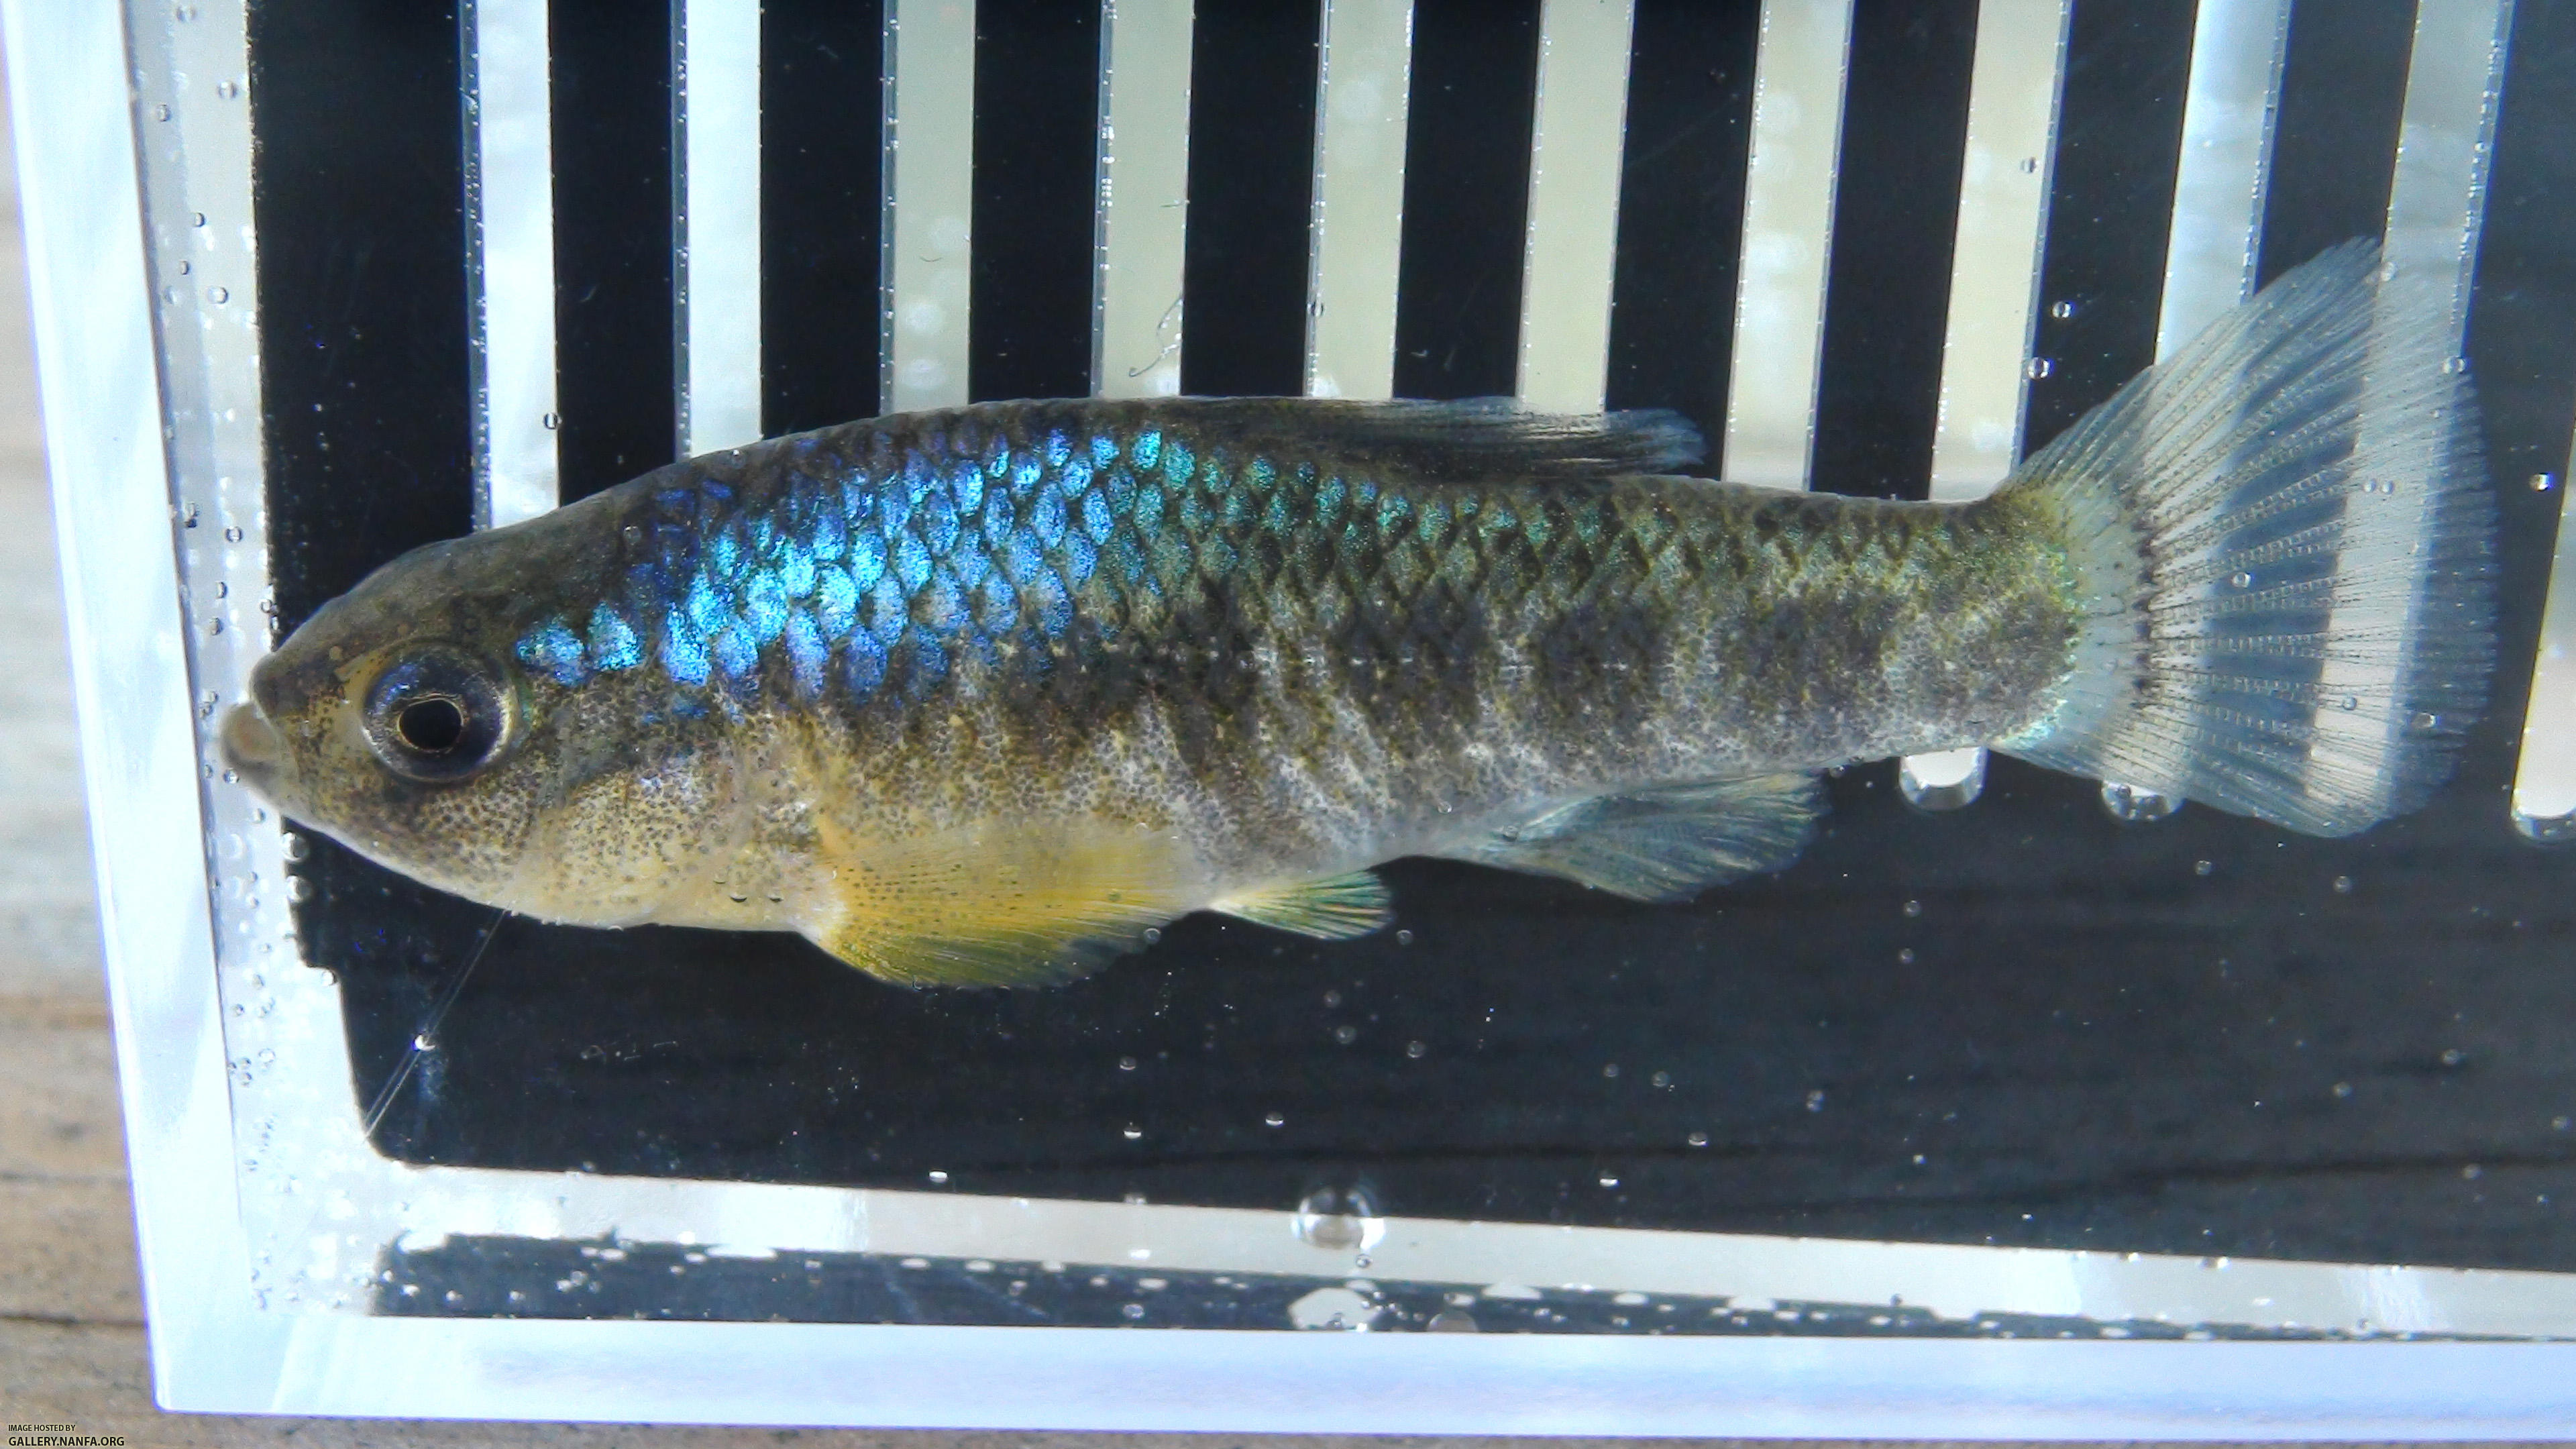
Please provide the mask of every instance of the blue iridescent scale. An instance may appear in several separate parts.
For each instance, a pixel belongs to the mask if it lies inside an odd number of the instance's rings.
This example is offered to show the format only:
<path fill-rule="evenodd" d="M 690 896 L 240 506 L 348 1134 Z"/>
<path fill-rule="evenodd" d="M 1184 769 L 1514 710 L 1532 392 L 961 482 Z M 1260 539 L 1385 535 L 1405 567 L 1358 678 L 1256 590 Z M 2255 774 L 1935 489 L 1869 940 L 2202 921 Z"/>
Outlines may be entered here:
<path fill-rule="evenodd" d="M 575 689 L 596 676 L 652 668 L 677 685 L 749 698 L 781 683 L 803 700 L 841 689 L 862 704 L 900 673 L 918 694 L 964 666 L 995 667 L 1008 644 L 1044 660 L 1075 626 L 1076 598 L 1097 576 L 1106 554 L 1124 586 L 1156 590 L 1156 567 L 1187 569 L 1191 541 L 1159 532 L 1175 498 L 1188 517 L 1207 519 L 1237 481 L 1233 464 L 1141 427 L 1126 434 L 1055 426 L 1024 440 L 964 425 L 900 443 L 879 432 L 860 455 L 850 428 L 746 450 L 775 477 L 726 480 L 713 467 L 668 469 L 651 492 L 643 548 L 628 562 L 621 587 L 586 610 L 549 616 L 524 631 L 514 646 L 521 663 L 558 685 Z M 1267 483 L 1278 469 L 1264 457 L 1249 471 Z"/>

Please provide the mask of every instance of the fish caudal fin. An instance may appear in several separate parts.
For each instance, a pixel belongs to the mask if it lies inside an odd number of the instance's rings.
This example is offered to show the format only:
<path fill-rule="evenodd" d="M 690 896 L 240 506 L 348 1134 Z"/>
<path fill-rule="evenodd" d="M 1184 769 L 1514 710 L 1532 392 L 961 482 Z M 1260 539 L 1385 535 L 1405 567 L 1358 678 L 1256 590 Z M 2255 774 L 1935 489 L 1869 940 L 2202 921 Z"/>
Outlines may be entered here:
<path fill-rule="evenodd" d="M 2052 712 L 1994 748 L 2048 767 L 2097 776 L 2323 836 L 2347 835 L 2419 806 L 2449 774 L 2460 737 L 2482 707 L 2493 658 L 2493 502 L 2485 484 L 2474 399 L 2455 359 L 2447 290 L 2383 267 L 2377 247 L 2356 241 L 2328 252 L 2283 277 L 2035 454 L 1997 496 L 2006 506 L 2033 504 L 2062 531 L 2085 618 L 2071 673 Z"/>

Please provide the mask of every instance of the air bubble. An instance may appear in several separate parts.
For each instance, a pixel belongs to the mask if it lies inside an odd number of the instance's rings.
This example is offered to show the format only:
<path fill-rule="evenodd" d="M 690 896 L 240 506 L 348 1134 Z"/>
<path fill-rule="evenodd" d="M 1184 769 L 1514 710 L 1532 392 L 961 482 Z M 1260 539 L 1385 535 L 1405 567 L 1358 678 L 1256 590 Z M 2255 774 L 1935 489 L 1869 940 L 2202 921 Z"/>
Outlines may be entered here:
<path fill-rule="evenodd" d="M 2340 709 L 2347 712 L 2356 711 L 2360 705 L 2360 700 L 2356 695 L 2346 694 L 2337 702 Z"/>
<path fill-rule="evenodd" d="M 237 98 L 241 95 L 241 87 L 237 81 L 228 79 L 218 83 L 215 88 L 215 92 L 219 98 L 229 100 Z"/>
<path fill-rule="evenodd" d="M 1144 1134 L 1142 1129 L 1138 1126 L 1130 1125 L 1122 1129 L 1122 1137 L 1126 1140 L 1132 1142 L 1141 1140 Z"/>
<path fill-rule="evenodd" d="M 1329 1250 L 1367 1252 L 1384 1236 L 1385 1224 L 1379 1217 L 1373 1194 L 1363 1186 L 1345 1188 L 1323 1187 L 1308 1193 L 1298 1204 L 1291 1221 L 1294 1233 L 1304 1243 Z"/>
<path fill-rule="evenodd" d="M 166 104 L 159 104 L 152 109 L 156 120 L 164 122 L 171 120 L 173 115 L 172 108 Z"/>
<path fill-rule="evenodd" d="M 2026 365 L 2026 375 L 2029 379 L 2038 380 L 2046 379 L 2052 375 L 2054 368 L 2053 360 L 2046 358 L 2032 358 Z"/>
<path fill-rule="evenodd" d="M 1827 1094 L 1821 1089 L 1813 1089 L 1806 1096 L 1804 1106 L 1810 1112 L 1821 1112 Z"/>
<path fill-rule="evenodd" d="M 1272 1128 L 1284 1127 L 1285 1119 L 1284 1114 L 1275 1111 L 1266 1114 L 1263 1120 L 1266 1126 Z"/>
<path fill-rule="evenodd" d="M 1650 1084 L 1659 1089 L 1669 1089 L 1672 1085 L 1672 1075 L 1667 1071 L 1658 1070 L 1651 1075 Z"/>
<path fill-rule="evenodd" d="M 418 1052 L 428 1052 L 436 1050 L 438 1045 L 435 1039 L 428 1033 L 421 1033 L 415 1035 L 411 1043 L 413 1049 Z"/>
<path fill-rule="evenodd" d="M 1346 1046 L 1355 1042 L 1358 1032 L 1357 1027 L 1347 1024 L 1334 1027 L 1332 1035 L 1336 1042 Z"/>
<path fill-rule="evenodd" d="M 2354 892 L 2355 886 L 2353 878 L 2347 875 L 2339 875 L 2332 881 L 2332 888 L 2335 893 L 2342 895 L 2348 895 Z"/>
<path fill-rule="evenodd" d="M 1600 1174 L 1597 1178 L 1599 1186 L 1605 1189 L 1616 1189 L 1620 1184 L 1620 1180 L 1617 1176 L 1609 1174 Z"/>
<path fill-rule="evenodd" d="M 1408 1058 L 1421 1059 L 1427 1054 L 1427 1044 L 1419 1039 L 1408 1042 L 1405 1050 Z"/>
<path fill-rule="evenodd" d="M 1409 946 L 1415 940 L 1414 933 L 1409 929 L 1398 929 L 1395 939 L 1400 946 Z"/>
<path fill-rule="evenodd" d="M 245 537 L 244 530 L 237 526 L 228 526 L 224 531 L 224 540 L 229 543 L 241 543 Z"/>
<path fill-rule="evenodd" d="M 2150 823 L 2172 817 L 2183 803 L 2178 798 L 2141 787 L 2115 782 L 2104 782 L 2099 795 L 2105 812 L 2123 823 Z"/>
<path fill-rule="evenodd" d="M 547 430 L 559 430 L 562 423 L 558 413 L 548 412 L 541 419 L 542 426 Z"/>
<path fill-rule="evenodd" d="M 1709 1143 L 1709 1135 L 1702 1131 L 1692 1131 L 1685 1139 L 1688 1146 L 1696 1148 L 1705 1148 Z"/>
<path fill-rule="evenodd" d="M 2529 486 L 2533 492 L 2550 492 L 2556 485 L 2556 478 L 2552 473 L 2543 472 L 2530 475 Z"/>
<path fill-rule="evenodd" d="M 2208 877 L 2214 873 L 2214 862 L 2206 859 L 2194 861 L 2194 871 L 2197 876 Z"/>
<path fill-rule="evenodd" d="M 2442 367 L 2444 374 L 2456 376 L 2465 374 L 2469 369 L 2469 361 L 2464 357 L 2455 356 L 2444 360 Z"/>
<path fill-rule="evenodd" d="M 2077 312 L 2077 304 L 2070 300 L 2062 300 L 2053 304 L 2049 310 L 2052 317 L 2059 320 L 2073 319 Z"/>
<path fill-rule="evenodd" d="M 223 304 L 229 300 L 228 288 L 218 285 L 207 288 L 206 295 L 209 302 L 216 304 Z"/>
<path fill-rule="evenodd" d="M 1149 927 L 1142 934 L 1142 938 L 1145 944 L 1149 946 L 1159 943 L 1162 938 L 1162 930 L 1158 927 Z"/>
<path fill-rule="evenodd" d="M 206 214 L 202 212 L 193 212 L 192 217 L 192 226 L 202 228 L 208 224 L 208 219 Z"/>
<path fill-rule="evenodd" d="M 2250 588 L 2255 580 L 2250 572 L 2240 571 L 2231 575 L 2229 582 L 2233 588 L 2242 589 Z"/>
<path fill-rule="evenodd" d="M 1338 1008 L 1342 1004 L 1344 997 L 1338 989 L 1326 991 L 1323 998 L 1323 1004 L 1328 1009 Z"/>
<path fill-rule="evenodd" d="M 1911 965 L 1917 960 L 1917 954 L 1913 948 L 1908 947 L 1899 949 L 1897 958 L 1900 965 Z"/>
<path fill-rule="evenodd" d="M 1903 903 L 1902 912 L 1907 918 L 1919 918 L 1924 911 L 1920 900 L 1910 899 Z"/>

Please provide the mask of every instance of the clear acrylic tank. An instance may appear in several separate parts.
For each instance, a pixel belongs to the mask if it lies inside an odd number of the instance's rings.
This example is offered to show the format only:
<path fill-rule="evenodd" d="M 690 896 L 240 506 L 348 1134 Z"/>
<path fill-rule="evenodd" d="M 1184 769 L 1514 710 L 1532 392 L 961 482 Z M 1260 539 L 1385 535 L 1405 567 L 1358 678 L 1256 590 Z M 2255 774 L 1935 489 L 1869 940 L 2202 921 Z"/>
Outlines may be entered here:
<path fill-rule="evenodd" d="M 1107 1427 L 1883 1432 L 2506 1434 L 2570 1422 L 2576 1309 L 2576 864 L 2552 848 L 2576 817 L 2576 601 L 2550 602 L 2576 377 L 2576 7 L 2543 0 L 1296 1 L 677 0 L 664 20 L 597 3 L 9 0 L 6 12 L 158 1382 L 171 1407 L 399 1414 Z M 530 516 L 684 455 L 865 415 L 983 398 L 1314 393 L 1680 409 L 1709 437 L 1712 475 L 1873 496 L 1970 498 L 2197 326 L 2308 255 L 2365 234 L 2452 288 L 2501 516 L 2501 668 L 2456 780 L 2425 811 L 2336 842 L 1975 754 L 1841 771 L 1822 838 L 1797 866 L 1666 908 L 1439 861 L 1390 868 L 1404 929 L 1331 946 L 1198 915 L 1097 977 L 1038 993 L 899 992 L 784 936 L 552 927 L 439 895 L 273 817 L 219 766 L 213 722 L 282 631 L 407 547 Z"/>

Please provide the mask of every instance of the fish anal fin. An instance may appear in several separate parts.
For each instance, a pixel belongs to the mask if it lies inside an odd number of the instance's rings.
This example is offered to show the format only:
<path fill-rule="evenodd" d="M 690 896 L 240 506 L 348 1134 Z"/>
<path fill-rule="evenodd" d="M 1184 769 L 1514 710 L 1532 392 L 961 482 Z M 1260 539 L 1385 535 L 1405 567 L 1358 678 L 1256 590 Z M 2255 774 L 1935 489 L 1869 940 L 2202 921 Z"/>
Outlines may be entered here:
<path fill-rule="evenodd" d="M 1371 871 L 1364 870 L 1326 878 L 1270 884 L 1227 896 L 1210 904 L 1210 909 L 1292 933 L 1325 940 L 1351 939 L 1378 931 L 1392 919 L 1389 893 L 1381 880 Z"/>
<path fill-rule="evenodd" d="M 1802 855 L 1824 806 L 1816 777 L 1803 774 L 1776 774 L 1590 797 L 1551 808 L 1524 821 L 1475 836 L 1437 854 L 1511 870 L 1555 876 L 1646 902 L 1684 900 L 1720 883 L 1784 867 Z"/>
<path fill-rule="evenodd" d="M 1181 913 L 1179 848 L 1165 836 L 1104 822 L 1063 826 L 939 830 L 887 843 L 857 843 L 835 827 L 818 831 L 818 854 L 825 871 L 804 934 L 839 958 L 877 978 L 905 986 L 1035 987 L 1079 979 L 1138 946 L 1148 930 Z"/>

